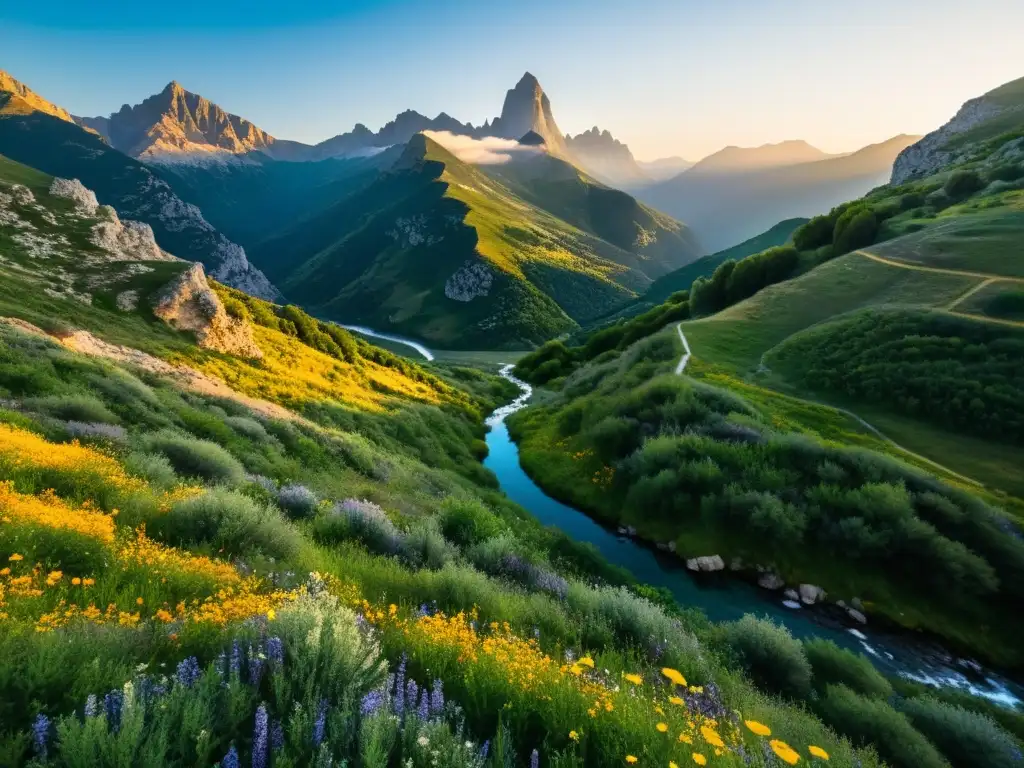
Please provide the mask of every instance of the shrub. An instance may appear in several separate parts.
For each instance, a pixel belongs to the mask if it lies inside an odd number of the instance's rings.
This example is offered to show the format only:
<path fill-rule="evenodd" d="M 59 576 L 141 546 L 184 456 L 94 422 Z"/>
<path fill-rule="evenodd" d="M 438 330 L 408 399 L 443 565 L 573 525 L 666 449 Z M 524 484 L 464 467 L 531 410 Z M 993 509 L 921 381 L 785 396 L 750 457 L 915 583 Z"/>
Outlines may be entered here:
<path fill-rule="evenodd" d="M 505 528 L 500 521 L 487 507 L 477 500 L 459 497 L 448 497 L 441 503 L 440 514 L 441 529 L 445 538 L 462 547 L 469 547 L 481 541 L 498 535 Z"/>
<path fill-rule="evenodd" d="M 830 685 L 816 707 L 819 716 L 839 733 L 846 736 L 855 744 L 863 746 L 873 745 L 883 760 L 893 768 L 948 768 L 948 764 L 927 738 L 915 729 L 907 718 L 884 702 L 859 696 L 847 687 L 840 685 Z"/>
<path fill-rule="evenodd" d="M 127 438 L 127 432 L 124 428 L 117 425 L 100 422 L 93 422 L 89 423 L 77 421 L 70 421 L 65 424 L 65 429 L 72 438 L 84 441 L 98 441 L 121 442 Z"/>
<path fill-rule="evenodd" d="M 133 451 L 126 456 L 123 461 L 124 467 L 128 473 L 142 478 L 158 488 L 169 489 L 175 486 L 178 482 L 178 478 L 170 461 L 165 455 L 147 453 L 140 451 Z"/>
<path fill-rule="evenodd" d="M 806 223 L 797 228 L 793 235 L 793 242 L 796 248 L 801 251 L 812 250 L 831 243 L 835 221 L 831 215 L 820 215 L 812 218 Z"/>
<path fill-rule="evenodd" d="M 835 256 L 841 255 L 873 243 L 877 234 L 879 224 L 876 216 L 870 208 L 866 207 L 849 208 L 836 222 L 833 240 Z"/>
<path fill-rule="evenodd" d="M 970 768 L 981 765 L 991 768 L 1009 768 L 1020 765 L 1020 749 L 1015 740 L 991 719 L 983 715 L 927 697 L 921 697 L 904 701 L 900 708 L 917 730 L 924 734 L 944 755 L 954 768 Z"/>
<path fill-rule="evenodd" d="M 458 550 L 443 537 L 435 518 L 425 518 L 414 524 L 402 540 L 401 549 L 403 558 L 412 566 L 416 568 L 426 568 L 432 570 L 439 570 L 457 557 Z"/>
<path fill-rule="evenodd" d="M 276 508 L 260 504 L 237 492 L 224 489 L 216 489 L 175 503 L 169 512 L 150 521 L 148 530 L 153 536 L 179 546 L 204 545 L 232 557 L 256 551 L 275 558 L 287 558 L 297 553 L 300 545 L 300 537 Z"/>
<path fill-rule="evenodd" d="M 777 693 L 797 699 L 805 698 L 811 690 L 812 668 L 804 652 L 803 645 L 791 635 L 788 629 L 769 620 L 746 615 L 741 620 L 724 625 L 724 641 L 735 655 L 739 664 L 758 686 L 770 692 Z"/>
<path fill-rule="evenodd" d="M 145 441 L 145 445 L 148 450 L 158 452 L 167 457 L 178 474 L 188 477 L 195 477 L 214 482 L 236 485 L 245 481 L 245 468 L 226 450 L 216 443 L 198 439 L 172 431 L 164 430 L 149 436 Z"/>
<path fill-rule="evenodd" d="M 242 416 L 231 416 L 224 419 L 224 422 L 238 433 L 243 436 L 257 442 L 265 442 L 271 439 L 265 427 L 258 421 L 250 417 Z"/>
<path fill-rule="evenodd" d="M 318 502 L 316 495 L 305 486 L 297 484 L 283 486 L 277 493 L 277 503 L 291 519 L 299 519 L 311 517 L 315 513 Z"/>
<path fill-rule="evenodd" d="M 943 186 L 944 193 L 952 200 L 960 200 L 968 197 L 979 190 L 984 186 L 984 182 L 976 171 L 970 170 L 957 170 L 950 174 Z"/>
<path fill-rule="evenodd" d="M 813 685 L 819 692 L 823 692 L 828 684 L 842 684 L 862 695 L 875 698 L 888 699 L 893 693 L 892 686 L 864 654 L 856 654 L 841 648 L 832 641 L 818 638 L 804 642 L 804 649 L 813 671 Z"/>
<path fill-rule="evenodd" d="M 317 516 L 313 524 L 313 534 L 320 542 L 331 544 L 350 539 L 360 540 L 370 551 L 382 554 L 393 554 L 398 552 L 402 542 L 401 534 L 380 506 L 367 500 L 348 499 L 335 505 L 331 511 Z"/>
<path fill-rule="evenodd" d="M 103 402 L 91 396 L 83 394 L 56 395 L 26 400 L 25 407 L 30 410 L 37 410 L 64 420 L 72 421 L 115 424 L 119 421 L 118 417 L 109 410 Z"/>

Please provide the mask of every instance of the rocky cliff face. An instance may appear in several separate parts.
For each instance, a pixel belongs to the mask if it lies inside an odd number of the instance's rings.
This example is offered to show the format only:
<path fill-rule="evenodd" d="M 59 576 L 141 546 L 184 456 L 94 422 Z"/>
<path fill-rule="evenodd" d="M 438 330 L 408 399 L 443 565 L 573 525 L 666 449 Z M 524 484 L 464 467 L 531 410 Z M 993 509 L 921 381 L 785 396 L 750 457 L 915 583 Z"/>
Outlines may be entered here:
<path fill-rule="evenodd" d="M 490 126 L 490 135 L 517 140 L 532 131 L 543 138 L 549 152 L 564 158 L 570 155 L 562 134 L 554 119 L 549 99 L 534 76 L 527 71 L 515 87 L 507 91 L 501 114 Z"/>
<path fill-rule="evenodd" d="M 73 117 L 64 109 L 48 101 L 14 78 L 5 71 L 0 70 L 0 92 L 5 91 L 14 94 L 32 109 L 46 113 L 68 122 L 73 122 Z"/>
<path fill-rule="evenodd" d="M 984 95 L 966 102 L 949 122 L 925 136 L 919 141 L 903 150 L 894 162 L 890 183 L 899 184 L 936 173 L 946 167 L 970 159 L 974 153 L 974 144 L 970 142 L 953 142 L 960 136 L 996 120 L 1007 129 L 1015 123 L 1019 126 L 1024 124 L 1024 79 L 1007 84 Z"/>
<path fill-rule="evenodd" d="M 609 131 L 595 127 L 574 137 L 566 135 L 565 140 L 568 149 L 584 168 L 598 178 L 612 184 L 636 184 L 648 180 L 636 161 L 627 145 L 615 139 Z"/>
<path fill-rule="evenodd" d="M 209 287 L 202 264 L 194 264 L 160 291 L 154 301 L 154 314 L 176 329 L 193 332 L 200 347 L 251 358 L 262 358 L 263 354 L 253 339 L 251 328 L 247 322 L 229 316 L 216 293 Z"/>

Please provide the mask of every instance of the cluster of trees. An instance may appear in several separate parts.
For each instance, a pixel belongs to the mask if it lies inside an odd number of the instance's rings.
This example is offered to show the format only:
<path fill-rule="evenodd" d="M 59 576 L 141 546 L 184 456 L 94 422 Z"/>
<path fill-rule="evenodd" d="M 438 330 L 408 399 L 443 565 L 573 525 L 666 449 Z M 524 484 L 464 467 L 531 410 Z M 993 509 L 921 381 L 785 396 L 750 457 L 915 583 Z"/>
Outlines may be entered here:
<path fill-rule="evenodd" d="M 995 326 L 935 312 L 892 311 L 870 310 L 818 327 L 789 339 L 773 354 L 778 365 L 810 388 L 834 391 L 855 399 L 878 404 L 945 427 L 1022 445 L 1024 438 L 1024 333 L 1008 326 Z"/>
<path fill-rule="evenodd" d="M 914 604 L 935 630 L 949 632 L 947 625 L 989 624 L 993 616 L 1021 615 L 1024 608 L 1024 541 L 1007 534 L 1003 516 L 978 499 L 880 454 L 825 445 L 805 436 L 773 432 L 755 409 L 733 394 L 679 376 L 659 376 L 638 386 L 625 372 L 602 376 L 597 388 L 557 407 L 545 419 L 554 419 L 560 435 L 593 450 L 603 463 L 617 468 L 607 509 L 642 510 L 655 528 L 673 537 L 698 530 L 727 545 L 726 552 L 757 562 L 773 562 L 811 578 L 822 567 L 868 597 L 884 581 L 887 600 L 895 595 Z"/>
<path fill-rule="evenodd" d="M 709 315 L 753 295 L 766 286 L 782 281 L 792 276 L 799 266 L 800 258 L 797 249 L 791 246 L 777 246 L 737 261 L 728 260 L 719 265 L 710 278 L 699 278 L 691 285 L 690 304 L 694 315 Z"/>
<path fill-rule="evenodd" d="M 571 373 L 584 363 L 594 360 L 605 353 L 622 351 L 635 342 L 659 330 L 669 323 L 690 318 L 689 292 L 681 291 L 671 295 L 667 301 L 637 316 L 596 331 L 586 338 L 583 344 L 576 346 L 569 346 L 558 340 L 549 341 L 535 351 L 521 358 L 515 367 L 515 375 L 524 380 L 539 386 Z"/>

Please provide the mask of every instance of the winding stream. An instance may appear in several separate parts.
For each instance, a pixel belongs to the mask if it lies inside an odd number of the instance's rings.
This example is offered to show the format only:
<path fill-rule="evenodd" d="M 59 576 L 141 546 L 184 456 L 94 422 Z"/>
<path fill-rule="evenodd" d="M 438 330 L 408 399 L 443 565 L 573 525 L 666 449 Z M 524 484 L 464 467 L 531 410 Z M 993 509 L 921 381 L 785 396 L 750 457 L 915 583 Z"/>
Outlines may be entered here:
<path fill-rule="evenodd" d="M 937 650 L 931 650 L 895 635 L 882 634 L 869 629 L 847 628 L 812 608 L 791 608 L 784 606 L 781 593 L 770 592 L 722 574 L 707 574 L 695 579 L 678 558 L 620 536 L 582 513 L 547 496 L 520 467 L 518 448 L 511 439 L 504 419 L 526 406 L 532 393 L 529 385 L 513 377 L 510 364 L 500 374 L 520 387 L 522 394 L 512 403 L 494 411 L 487 421 L 489 431 L 485 440 L 490 451 L 483 464 L 496 475 L 504 492 L 546 525 L 557 527 L 576 540 L 593 544 L 608 561 L 629 571 L 641 582 L 668 589 L 681 605 L 699 607 L 714 621 L 736 620 L 749 613 L 768 617 L 786 626 L 796 638 L 823 637 L 851 650 L 865 652 L 882 671 L 932 685 L 959 688 L 1004 705 L 1012 705 L 1024 698 L 1024 688 L 978 667 L 974 662 L 955 659 Z"/>
<path fill-rule="evenodd" d="M 522 392 L 516 400 L 494 411 L 487 419 L 489 429 L 486 440 L 489 451 L 483 465 L 494 473 L 507 496 L 533 514 L 542 524 L 559 528 L 575 540 L 592 544 L 609 562 L 630 571 L 640 582 L 668 589 L 681 605 L 700 608 L 714 621 L 736 620 L 749 613 L 768 617 L 786 626 L 796 638 L 823 637 L 853 651 L 865 652 L 881 671 L 931 685 L 957 688 L 1010 707 L 1024 699 L 1024 687 L 984 669 L 972 661 L 960 659 L 906 637 L 869 628 L 846 627 L 819 609 L 786 607 L 781 593 L 770 592 L 723 574 L 691 575 L 679 558 L 658 551 L 638 541 L 622 537 L 581 512 L 547 496 L 527 475 L 520 465 L 518 447 L 511 439 L 504 419 L 527 406 L 533 389 L 512 375 L 512 364 L 501 369 L 501 375 L 518 386 Z M 419 342 L 357 326 L 343 326 L 367 336 L 381 338 L 409 346 L 431 361 L 435 356 Z M 676 372 L 681 374 L 690 350 L 680 331 L 685 353 Z"/>

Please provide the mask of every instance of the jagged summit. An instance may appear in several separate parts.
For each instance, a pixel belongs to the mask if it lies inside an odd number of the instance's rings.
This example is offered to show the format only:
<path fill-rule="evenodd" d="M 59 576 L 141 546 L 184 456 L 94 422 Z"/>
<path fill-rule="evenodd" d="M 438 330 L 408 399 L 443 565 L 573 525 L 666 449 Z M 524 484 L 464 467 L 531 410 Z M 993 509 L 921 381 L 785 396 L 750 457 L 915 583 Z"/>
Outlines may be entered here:
<path fill-rule="evenodd" d="M 527 71 L 513 89 L 507 91 L 501 114 L 490 126 L 490 134 L 497 136 L 517 140 L 529 133 L 533 132 L 542 137 L 549 152 L 562 157 L 569 157 L 570 153 L 554 118 L 549 100 L 536 77 Z"/>
<path fill-rule="evenodd" d="M 74 122 L 72 116 L 63 108 L 45 99 L 4 70 L 0 70 L 0 93 L 5 92 L 16 98 L 18 105 L 10 104 L 11 98 L 6 99 L 6 105 L 0 103 L 0 108 L 7 109 L 25 109 L 43 112 L 59 118 L 68 122 Z"/>

